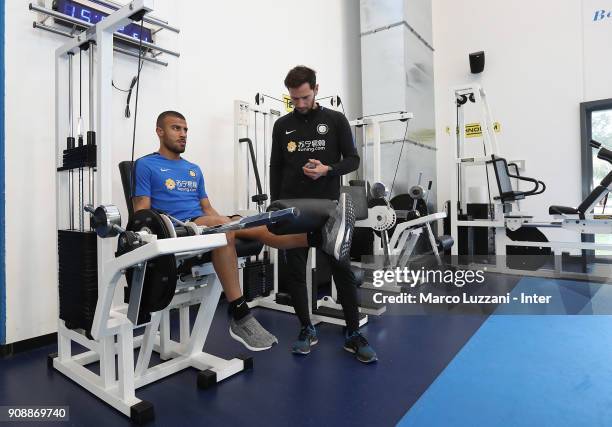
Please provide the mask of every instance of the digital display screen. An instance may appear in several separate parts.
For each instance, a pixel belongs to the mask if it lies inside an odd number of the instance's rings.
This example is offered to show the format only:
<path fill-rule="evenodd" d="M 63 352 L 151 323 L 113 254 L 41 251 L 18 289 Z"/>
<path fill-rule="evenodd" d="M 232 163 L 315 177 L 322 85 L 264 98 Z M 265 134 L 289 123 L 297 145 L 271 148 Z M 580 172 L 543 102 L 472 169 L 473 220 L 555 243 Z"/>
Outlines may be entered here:
<path fill-rule="evenodd" d="M 79 19 L 92 24 L 96 24 L 109 15 L 107 13 L 100 11 L 71 0 L 56 0 L 55 5 L 55 9 L 59 12 L 77 19 Z M 141 35 L 141 29 L 139 24 L 131 23 L 124 27 L 117 30 L 118 32 L 137 39 L 141 39 L 146 42 L 152 43 L 152 33 L 150 29 L 144 27 Z"/>

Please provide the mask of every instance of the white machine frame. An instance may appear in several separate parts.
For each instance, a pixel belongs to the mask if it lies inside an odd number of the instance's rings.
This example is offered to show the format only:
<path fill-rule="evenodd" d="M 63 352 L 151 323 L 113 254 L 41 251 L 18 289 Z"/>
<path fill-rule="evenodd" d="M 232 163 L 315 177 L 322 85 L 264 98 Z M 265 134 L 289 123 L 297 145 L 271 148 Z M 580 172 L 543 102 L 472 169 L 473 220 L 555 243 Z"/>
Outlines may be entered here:
<path fill-rule="evenodd" d="M 422 232 L 426 231 L 436 259 L 441 262 L 431 225 L 431 223 L 446 218 L 446 212 L 437 212 L 429 215 L 398 224 L 389 240 L 386 254 L 382 238 L 375 234 L 374 239 L 373 254 L 377 256 L 387 255 L 396 261 L 389 268 L 406 267 Z M 381 148 L 382 150 L 381 126 L 387 123 L 410 120 L 414 118 L 413 112 L 396 112 L 385 114 L 375 115 L 350 121 L 350 125 L 355 128 L 355 135 L 358 128 L 362 131 L 362 168 L 365 182 L 382 182 Z M 375 229 L 380 225 L 381 221 L 385 221 L 385 216 L 393 215 L 392 208 L 384 206 L 378 206 L 368 210 L 368 218 L 356 222 L 355 227 L 367 227 Z M 386 284 L 381 287 L 375 287 L 371 284 L 365 282 L 361 287 L 399 293 L 404 291 L 403 287 L 396 284 Z M 367 149 L 372 146 L 372 159 L 369 158 Z M 344 176 L 342 181 L 346 182 L 348 177 Z M 387 221 L 396 222 L 390 217 Z"/>
<path fill-rule="evenodd" d="M 236 173 L 235 198 L 235 210 L 241 213 L 253 213 L 254 204 L 249 198 L 253 191 L 253 184 L 250 171 L 251 163 L 246 143 L 237 142 L 243 138 L 248 138 L 253 127 L 251 121 L 251 113 L 263 115 L 268 124 L 267 129 L 270 135 L 264 135 L 263 160 L 258 156 L 258 170 L 264 170 L 262 188 L 264 193 L 269 194 L 268 162 L 266 142 L 271 140 L 272 128 L 279 112 L 275 110 L 251 106 L 248 102 L 236 100 L 234 106 L 235 139 L 236 143 L 234 156 Z M 351 126 L 362 129 L 364 141 L 362 154 L 364 175 L 370 182 L 381 182 L 381 124 L 409 120 L 415 116 L 411 113 L 399 112 L 362 118 L 348 122 Z M 431 228 L 431 223 L 444 218 L 447 214 L 439 212 L 399 224 L 396 229 L 387 246 L 389 256 L 397 260 L 396 266 L 406 266 L 418 240 L 423 230 L 427 232 L 436 258 L 441 262 L 436 246 L 435 238 Z M 312 314 L 313 310 L 323 307 L 341 311 L 341 305 L 337 303 L 337 291 L 332 279 L 331 295 L 317 300 L 316 307 L 312 307 L 311 295 L 312 289 L 312 274 L 307 274 L 307 284 L 309 295 L 309 308 L 314 322 L 324 322 L 345 325 L 343 320 L 331 317 Z M 257 298 L 248 305 L 254 307 L 258 306 L 293 313 L 293 307 L 276 303 L 276 295 L 278 291 L 278 251 L 271 249 L 271 260 L 274 265 L 274 290 L 269 296 Z M 368 210 L 368 218 L 357 222 L 355 226 L 375 228 L 380 224 L 382 216 L 395 215 L 390 207 L 379 206 Z M 380 315 L 386 311 L 386 307 L 360 307 L 360 312 L 367 315 Z M 381 237 L 375 236 L 374 255 L 385 255 Z M 308 273 L 316 266 L 315 249 L 310 249 L 307 267 Z M 392 284 L 385 284 L 383 290 L 391 292 L 403 292 L 403 287 Z M 372 141 L 368 140 L 366 128 L 372 128 Z M 368 146 L 372 146 L 371 166 L 367 153 Z M 259 151 L 258 137 L 253 139 L 255 151 Z M 361 287 L 374 289 L 371 284 L 365 283 Z M 342 179 L 345 185 L 348 178 L 345 174 Z M 367 317 L 360 322 L 367 322 Z"/>
<path fill-rule="evenodd" d="M 371 182 L 382 182 L 381 147 L 382 147 L 381 134 L 381 125 L 385 123 L 389 123 L 397 121 L 408 121 L 414 118 L 414 114 L 410 112 L 401 112 L 397 113 L 391 113 L 371 116 L 349 121 L 350 126 L 362 129 L 363 144 L 361 157 L 364 180 Z M 367 147 L 372 144 L 372 166 L 370 171 Z M 367 132 L 368 127 L 372 129 L 372 138 L 370 143 Z M 345 175 L 342 179 L 346 179 Z"/>
<path fill-rule="evenodd" d="M 241 167 L 235 167 L 234 204 L 234 211 L 241 215 L 248 215 L 258 211 L 256 204 L 250 199 L 257 191 L 253 182 L 251 170 L 252 166 L 247 143 L 240 143 L 239 139 L 254 136 L 253 143 L 259 171 L 263 180 L 262 185 L 263 192 L 269 195 L 269 157 L 272 144 L 272 130 L 275 122 L 281 115 L 279 110 L 261 106 L 252 105 L 246 101 L 234 100 L 234 133 L 235 137 L 234 158 L 234 164 Z M 259 144 L 259 138 L 263 135 L 263 144 Z M 261 115 L 264 120 L 258 120 L 256 115 Z M 254 123 L 251 119 L 251 113 L 255 119 Z M 257 123 L 261 123 L 261 127 L 257 129 Z"/>
<path fill-rule="evenodd" d="M 554 270 L 550 271 L 543 270 L 537 271 L 513 269 L 497 266 L 487 265 L 487 270 L 514 274 L 549 277 L 558 277 L 584 279 L 586 274 L 563 271 L 562 258 L 563 251 L 590 250 L 612 250 L 612 244 L 606 244 L 575 241 L 557 241 L 543 242 L 513 241 L 506 236 L 506 229 L 516 230 L 522 227 L 549 228 L 560 228 L 584 234 L 612 233 L 612 218 L 608 215 L 597 215 L 592 212 L 605 193 L 592 202 L 584 219 L 579 219 L 577 215 L 553 215 L 554 220 L 534 220 L 532 216 L 525 212 L 521 212 L 519 202 L 507 203 L 504 212 L 504 203 L 497 199 L 493 199 L 493 219 L 483 220 L 458 220 L 458 202 L 465 209 L 465 202 L 459 194 L 466 194 L 467 185 L 464 177 L 466 168 L 477 166 L 484 167 L 494 190 L 490 196 L 499 197 L 495 176 L 491 171 L 492 166 L 487 164 L 491 159 L 491 155 L 499 156 L 499 147 L 495 133 L 492 129 L 494 123 L 492 117 L 485 90 L 479 84 L 468 84 L 453 88 L 450 93 L 454 103 L 461 96 L 473 94 L 474 102 L 481 110 L 480 122 L 484 147 L 486 151 L 486 156 L 465 156 L 465 145 L 466 147 L 464 108 L 460 108 L 455 123 L 456 132 L 451 132 L 456 150 L 451 150 L 452 160 L 456 170 L 452 175 L 452 193 L 450 206 L 451 232 L 453 239 L 458 242 L 458 227 L 486 227 L 495 229 L 495 244 L 496 256 L 506 256 L 506 245 L 529 247 L 549 247 L 554 255 Z M 451 255 L 458 255 L 458 245 L 454 245 Z M 508 210 L 508 204 L 516 206 L 518 210 Z M 589 279 L 598 280 L 596 276 L 588 274 Z M 458 189 L 458 179 L 460 179 L 462 188 Z M 525 161 L 511 161 L 524 165 Z M 607 190 L 612 190 L 612 183 Z M 599 278 L 606 281 L 606 276 Z"/>
<path fill-rule="evenodd" d="M 217 234 L 157 240 L 152 239 L 149 243 L 116 258 L 114 252 L 117 239 L 97 239 L 98 299 L 90 338 L 83 333 L 67 328 L 63 320 L 58 319 L 58 355 L 50 360 L 53 367 L 117 410 L 137 421 L 153 415 L 151 405 L 137 398 L 135 394 L 136 389 L 190 367 L 201 370 L 198 380 L 204 386 L 220 381 L 249 367 L 250 361 L 239 359 L 225 360 L 202 351 L 221 292 L 220 282 L 210 263 L 193 269 L 192 276 L 187 282 L 179 280 L 176 294 L 167 308 L 152 314 L 142 336 L 134 336 L 136 327 L 128 318 L 129 306 L 122 302 L 122 293 L 118 281 L 128 267 L 135 266 L 142 268 L 146 261 L 163 254 L 174 254 L 180 258 L 227 244 L 225 234 Z M 153 0 L 134 0 L 56 50 L 55 56 L 56 94 L 55 138 L 56 142 L 57 166 L 61 166 L 62 145 L 68 133 L 65 124 L 69 122 L 67 94 L 71 93 L 65 78 L 68 55 L 78 53 L 80 44 L 95 40 L 96 77 L 97 169 L 95 194 L 99 204 L 108 205 L 112 200 L 112 179 L 116 166 L 113 162 L 112 107 L 113 32 L 131 22 L 130 17 L 140 11 L 153 11 Z M 59 175 L 56 182 L 57 226 L 60 230 L 64 225 L 60 219 L 64 213 L 60 207 L 66 206 L 66 178 Z M 170 339 L 170 312 L 173 308 L 179 310 L 180 341 Z M 189 306 L 200 304 L 194 326 L 190 329 Z M 158 352 L 163 362 L 155 366 L 150 366 L 152 350 Z M 73 354 L 71 349 L 72 341 L 88 349 L 85 353 Z M 85 366 L 99 361 L 99 375 L 93 372 Z M 140 349 L 134 368 L 134 348 Z M 115 356 L 118 364 L 118 376 L 115 375 Z"/>

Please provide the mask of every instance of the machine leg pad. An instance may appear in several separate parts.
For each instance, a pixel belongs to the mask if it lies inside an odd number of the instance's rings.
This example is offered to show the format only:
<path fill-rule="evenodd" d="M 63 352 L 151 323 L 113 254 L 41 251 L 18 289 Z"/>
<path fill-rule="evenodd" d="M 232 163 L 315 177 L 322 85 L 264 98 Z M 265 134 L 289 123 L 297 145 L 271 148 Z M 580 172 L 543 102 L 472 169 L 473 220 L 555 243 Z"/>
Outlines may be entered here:
<path fill-rule="evenodd" d="M 217 383 L 217 376 L 215 371 L 208 370 L 198 372 L 197 380 L 197 384 L 198 388 L 203 389 L 207 389 L 213 386 Z"/>
<path fill-rule="evenodd" d="M 130 407 L 130 418 L 134 423 L 138 425 L 142 425 L 153 420 L 154 418 L 154 407 L 150 402 L 146 401 L 142 401 Z"/>
<path fill-rule="evenodd" d="M 253 358 L 249 356 L 241 355 L 239 355 L 238 358 L 242 360 L 243 360 L 244 365 L 243 370 L 245 371 L 249 370 L 253 370 L 254 365 Z"/>
<path fill-rule="evenodd" d="M 53 369 L 53 361 L 57 356 L 58 358 L 58 353 L 56 352 L 54 353 L 48 354 L 47 359 L 47 366 L 49 369 Z"/>

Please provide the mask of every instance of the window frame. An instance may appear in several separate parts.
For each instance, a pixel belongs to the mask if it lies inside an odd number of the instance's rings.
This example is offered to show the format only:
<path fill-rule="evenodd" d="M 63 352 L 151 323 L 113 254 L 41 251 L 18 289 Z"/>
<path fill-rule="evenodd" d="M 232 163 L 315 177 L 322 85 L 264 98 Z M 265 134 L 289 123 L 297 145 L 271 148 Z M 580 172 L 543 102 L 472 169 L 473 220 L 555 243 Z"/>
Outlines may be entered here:
<path fill-rule="evenodd" d="M 604 99 L 580 103 L 581 153 L 581 177 L 582 201 L 589 195 L 593 188 L 593 152 L 590 143 L 592 136 L 592 114 L 597 111 L 612 110 L 612 98 Z M 588 262 L 594 261 L 595 255 L 595 251 L 591 250 L 582 251 L 586 256 Z M 582 242 L 595 242 L 595 236 L 592 234 L 582 234 Z"/>

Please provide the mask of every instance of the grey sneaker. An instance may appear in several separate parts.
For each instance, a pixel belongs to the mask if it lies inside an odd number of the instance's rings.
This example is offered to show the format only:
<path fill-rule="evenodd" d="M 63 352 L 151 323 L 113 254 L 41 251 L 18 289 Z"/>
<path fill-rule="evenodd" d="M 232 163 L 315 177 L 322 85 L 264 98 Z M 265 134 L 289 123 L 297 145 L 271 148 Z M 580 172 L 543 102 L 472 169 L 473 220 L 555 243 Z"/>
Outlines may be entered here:
<path fill-rule="evenodd" d="M 337 207 L 333 214 L 331 215 L 321 231 L 322 235 L 322 244 L 321 249 L 328 254 L 340 261 L 344 261 L 349 258 L 355 220 L 355 211 L 351 197 L 343 192 L 340 196 Z"/>
<path fill-rule="evenodd" d="M 277 338 L 271 334 L 254 318 L 252 314 L 250 314 L 245 317 L 237 321 L 232 318 L 230 320 L 229 332 L 231 337 L 241 343 L 248 349 L 252 351 L 263 351 L 271 348 L 273 344 L 278 343 Z"/>

